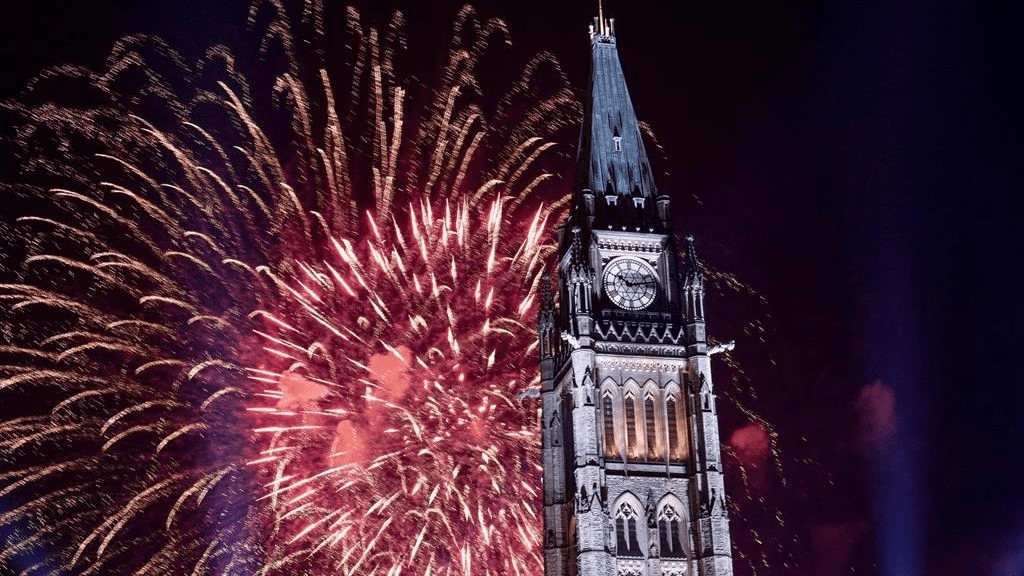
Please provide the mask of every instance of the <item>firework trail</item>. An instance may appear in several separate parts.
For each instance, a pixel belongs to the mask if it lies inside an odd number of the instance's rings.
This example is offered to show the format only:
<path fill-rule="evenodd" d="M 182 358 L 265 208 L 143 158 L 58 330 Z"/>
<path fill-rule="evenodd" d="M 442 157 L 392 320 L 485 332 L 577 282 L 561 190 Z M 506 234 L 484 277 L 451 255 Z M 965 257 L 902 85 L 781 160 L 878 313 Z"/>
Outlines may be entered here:
<path fill-rule="evenodd" d="M 798 551 L 804 546 L 804 536 L 797 526 L 786 521 L 792 503 L 789 494 L 803 489 L 790 475 L 795 468 L 806 472 L 808 462 L 794 462 L 784 454 L 780 434 L 770 415 L 778 413 L 779 401 L 766 401 L 763 397 L 778 398 L 766 393 L 779 380 L 776 359 L 774 324 L 766 298 L 731 273 L 718 269 L 705 269 L 709 284 L 716 293 L 716 300 L 729 302 L 720 305 L 724 310 L 731 309 L 736 317 L 730 319 L 716 308 L 716 326 L 726 325 L 741 343 L 736 351 L 718 356 L 725 366 L 725 385 L 718 384 L 719 397 L 727 402 L 720 410 L 723 437 L 722 448 L 735 495 L 727 504 L 732 518 L 733 560 L 737 573 L 759 575 L 801 573 Z"/>
<path fill-rule="evenodd" d="M 505 24 L 461 10 L 439 87 L 422 92 L 395 70 L 407 48 L 400 13 L 382 29 L 364 26 L 354 8 L 344 14 L 346 52 L 339 83 L 326 65 L 327 20 L 321 3 L 307 3 L 292 26 L 288 6 L 258 1 L 249 12 L 263 70 L 248 77 L 238 72 L 240 58 L 217 45 L 192 67 L 156 38 L 128 37 L 117 44 L 102 72 L 66 67 L 45 71 L 3 110 L 12 129 L 7 144 L 22 164 L 4 194 L 17 209 L 5 242 L 22 250 L 8 256 L 2 298 L 0 526 L 0 565 L 21 574 L 354 574 L 530 574 L 538 570 L 536 419 L 516 399 L 533 381 L 533 292 L 547 252 L 548 222 L 557 200 L 568 153 L 550 144 L 575 125 L 580 110 L 554 59 L 542 53 L 527 63 L 501 98 L 489 103 L 475 78 L 494 47 L 509 43 Z"/>

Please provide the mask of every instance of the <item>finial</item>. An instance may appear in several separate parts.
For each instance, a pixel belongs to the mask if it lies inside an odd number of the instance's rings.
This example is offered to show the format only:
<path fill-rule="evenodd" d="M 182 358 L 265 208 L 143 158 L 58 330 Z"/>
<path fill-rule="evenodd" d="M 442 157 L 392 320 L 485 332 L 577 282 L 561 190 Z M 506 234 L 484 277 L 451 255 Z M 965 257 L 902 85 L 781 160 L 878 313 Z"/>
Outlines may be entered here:
<path fill-rule="evenodd" d="M 695 260 L 696 258 L 695 240 L 693 234 L 688 234 L 685 236 L 687 255 Z"/>
<path fill-rule="evenodd" d="M 605 20 L 603 13 L 603 0 L 598 0 L 598 17 L 594 18 L 595 24 L 589 27 L 589 34 L 592 41 L 595 37 L 603 37 L 607 42 L 607 38 L 614 37 L 614 19 Z"/>
<path fill-rule="evenodd" d="M 688 281 L 693 283 L 703 280 L 703 275 L 701 271 L 695 245 L 693 234 L 688 234 L 685 238 L 687 246 L 686 247 L 687 260 L 686 265 L 686 274 Z"/>

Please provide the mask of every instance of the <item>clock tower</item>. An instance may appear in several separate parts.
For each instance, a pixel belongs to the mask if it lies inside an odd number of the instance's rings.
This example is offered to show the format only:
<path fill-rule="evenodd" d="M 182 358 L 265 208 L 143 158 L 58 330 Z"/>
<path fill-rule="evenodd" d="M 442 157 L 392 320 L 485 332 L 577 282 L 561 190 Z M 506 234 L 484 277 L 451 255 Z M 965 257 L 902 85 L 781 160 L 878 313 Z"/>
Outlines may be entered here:
<path fill-rule="evenodd" d="M 668 196 L 658 194 L 617 54 L 614 22 L 600 16 L 590 30 L 592 57 L 570 214 L 559 230 L 557 299 L 550 278 L 544 278 L 539 323 L 544 483 L 544 552 L 546 576 L 732 576 L 732 565 L 711 358 L 723 346 L 708 347 L 705 328 L 703 276 L 691 236 L 681 249 L 672 233 Z"/>

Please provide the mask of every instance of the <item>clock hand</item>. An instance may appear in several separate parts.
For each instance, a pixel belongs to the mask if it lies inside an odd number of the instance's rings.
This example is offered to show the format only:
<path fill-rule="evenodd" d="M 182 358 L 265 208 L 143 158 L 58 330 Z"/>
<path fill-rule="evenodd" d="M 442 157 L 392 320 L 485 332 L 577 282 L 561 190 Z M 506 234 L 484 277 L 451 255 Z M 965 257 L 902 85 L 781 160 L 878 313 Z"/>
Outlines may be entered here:
<path fill-rule="evenodd" d="M 624 277 L 619 277 L 625 285 L 629 287 L 635 287 L 642 286 L 644 287 L 655 284 L 653 280 L 654 279 L 646 278 L 639 282 L 632 282 Z"/>

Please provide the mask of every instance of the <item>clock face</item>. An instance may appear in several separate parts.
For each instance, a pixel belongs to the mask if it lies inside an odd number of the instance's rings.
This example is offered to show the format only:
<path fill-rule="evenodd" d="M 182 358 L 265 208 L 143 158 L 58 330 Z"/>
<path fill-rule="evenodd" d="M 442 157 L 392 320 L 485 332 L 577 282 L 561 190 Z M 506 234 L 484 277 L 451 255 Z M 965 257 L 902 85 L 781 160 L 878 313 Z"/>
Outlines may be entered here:
<path fill-rule="evenodd" d="M 623 309 L 632 310 L 639 310 L 648 307 L 655 299 L 657 291 L 657 283 L 655 271 L 649 264 L 638 259 L 626 257 L 621 257 L 611 261 L 604 269 L 604 284 L 605 290 L 612 302 Z"/>

